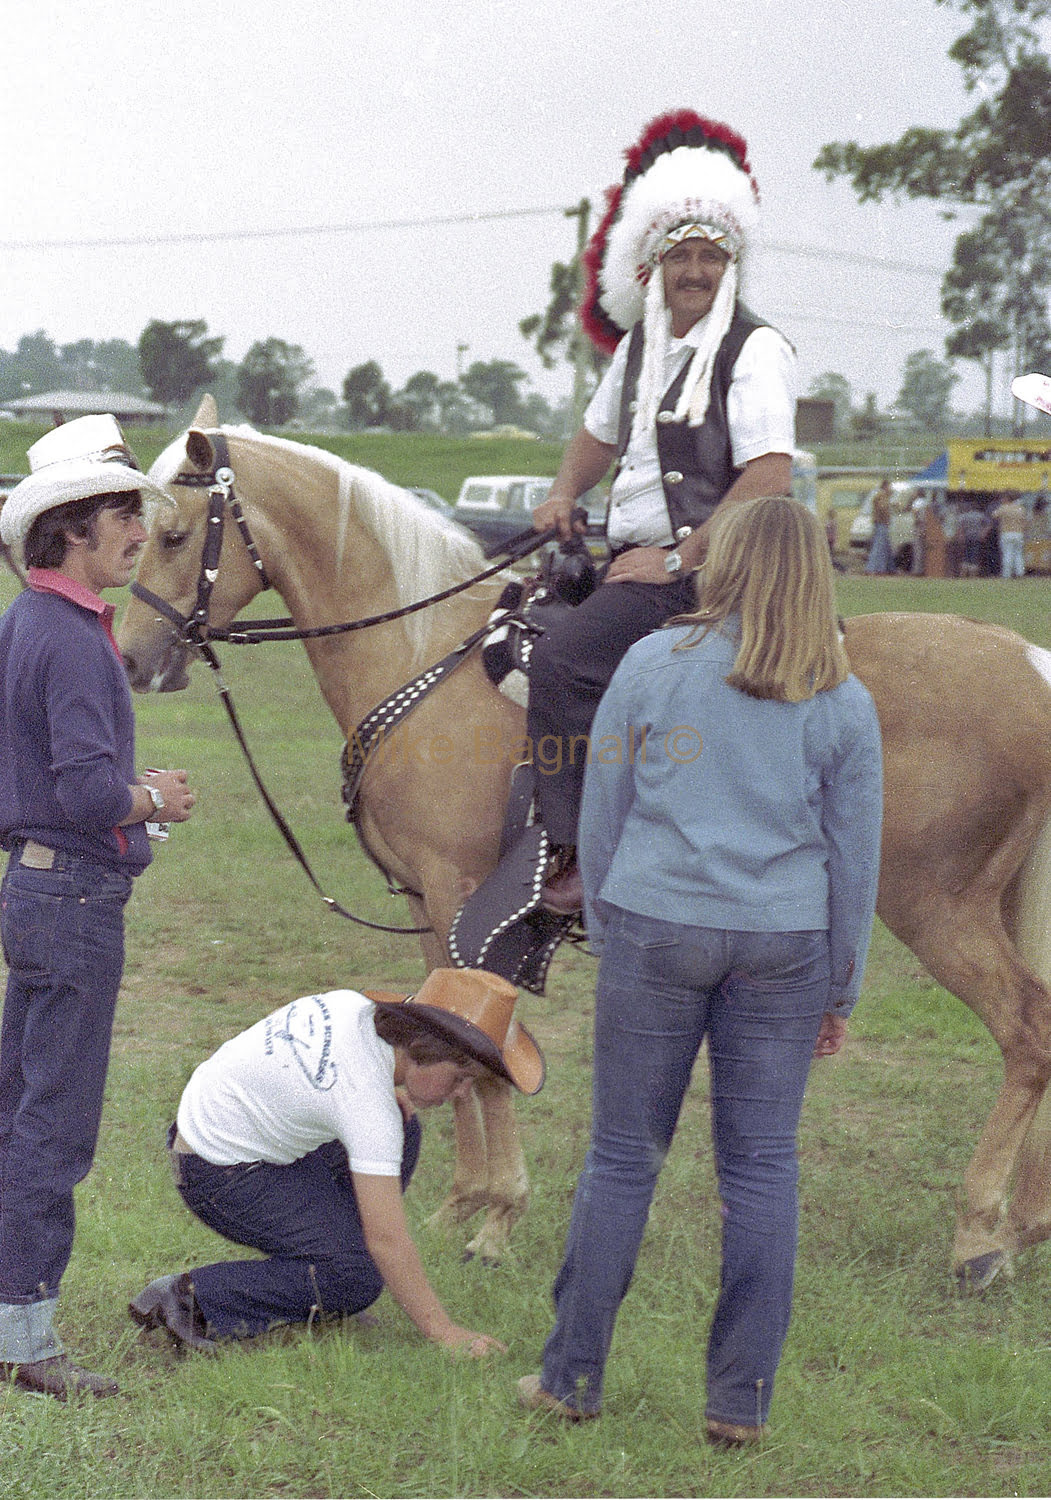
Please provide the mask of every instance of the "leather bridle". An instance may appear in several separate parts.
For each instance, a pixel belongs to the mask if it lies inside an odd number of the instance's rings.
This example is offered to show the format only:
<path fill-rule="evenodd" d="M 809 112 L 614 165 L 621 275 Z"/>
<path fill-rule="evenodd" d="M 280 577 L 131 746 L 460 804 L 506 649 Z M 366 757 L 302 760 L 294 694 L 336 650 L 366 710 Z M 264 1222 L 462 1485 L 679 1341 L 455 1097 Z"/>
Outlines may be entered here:
<path fill-rule="evenodd" d="M 465 591 L 505 570 L 510 562 L 517 561 L 544 546 L 558 535 L 554 528 L 544 532 L 524 531 L 500 549 L 500 557 L 494 564 L 462 582 L 407 605 L 369 617 L 322 626 L 299 628 L 291 617 L 253 621 L 250 626 L 222 628 L 209 625 L 208 617 L 212 593 L 217 579 L 227 509 L 236 524 L 264 590 L 273 587 L 235 491 L 235 481 L 226 434 L 219 430 L 208 433 L 216 460 L 211 470 L 176 474 L 168 483 L 177 487 L 209 487 L 208 513 L 194 606 L 188 616 L 136 581 L 130 585 L 130 592 L 174 626 L 178 645 L 202 650 L 209 640 L 239 645 L 251 645 L 279 641 L 315 639 L 365 629 L 404 618 Z"/>

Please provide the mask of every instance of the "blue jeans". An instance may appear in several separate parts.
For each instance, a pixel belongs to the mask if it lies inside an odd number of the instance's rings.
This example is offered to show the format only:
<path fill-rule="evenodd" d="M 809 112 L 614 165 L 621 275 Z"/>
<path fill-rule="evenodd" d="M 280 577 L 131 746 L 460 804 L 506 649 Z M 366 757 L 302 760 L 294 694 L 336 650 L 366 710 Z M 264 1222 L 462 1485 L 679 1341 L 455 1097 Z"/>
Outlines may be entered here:
<path fill-rule="evenodd" d="M 791 1309 L 797 1233 L 796 1131 L 810 1062 L 829 991 L 829 949 L 827 932 L 761 933 L 687 927 L 617 910 L 606 931 L 597 987 L 591 1143 L 575 1196 L 563 1262 L 553 1287 L 557 1322 L 544 1347 L 543 1389 L 583 1411 L 600 1410 L 604 1370 L 619 1306 L 630 1285 L 656 1182 L 672 1139 L 698 1050 L 707 1037 L 715 1163 L 723 1208 L 722 1271 L 707 1355 L 707 1417 L 748 1425 L 765 1423 Z"/>
<path fill-rule="evenodd" d="M 71 1252 L 74 1233 L 74 1186 L 86 1176 L 92 1164 L 99 1129 L 115 1007 L 124 964 L 124 908 L 132 887 L 131 877 L 108 870 L 85 859 L 57 853 L 52 870 L 29 869 L 13 854 L 0 891 L 0 934 L 9 971 L 0 1040 L 0 1304 L 16 1307 L 55 1298 Z"/>
<path fill-rule="evenodd" d="M 214 1338 L 243 1338 L 258 1335 L 276 1324 L 308 1321 L 313 1313 L 351 1315 L 371 1305 L 383 1290 L 383 1279 L 367 1250 L 345 1149 L 339 1141 L 329 1142 L 289 1165 L 251 1163 L 215 1167 L 195 1154 L 176 1155 L 180 1193 L 188 1208 L 208 1226 L 234 1243 L 264 1251 L 268 1258 L 214 1263 L 191 1271 L 196 1300 Z M 405 1123 L 401 1178 L 404 1192 L 418 1161 L 422 1130 L 417 1116 Z"/>

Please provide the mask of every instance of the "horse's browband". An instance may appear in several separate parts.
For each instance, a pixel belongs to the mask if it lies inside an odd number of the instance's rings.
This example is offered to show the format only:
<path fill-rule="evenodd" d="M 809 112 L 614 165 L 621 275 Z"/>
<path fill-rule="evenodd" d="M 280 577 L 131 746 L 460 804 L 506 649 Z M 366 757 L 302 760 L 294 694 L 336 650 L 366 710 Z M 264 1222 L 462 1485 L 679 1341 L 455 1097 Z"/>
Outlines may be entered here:
<path fill-rule="evenodd" d="M 206 487 L 216 483 L 216 472 L 178 473 L 168 482 L 174 486 L 189 487 Z"/>

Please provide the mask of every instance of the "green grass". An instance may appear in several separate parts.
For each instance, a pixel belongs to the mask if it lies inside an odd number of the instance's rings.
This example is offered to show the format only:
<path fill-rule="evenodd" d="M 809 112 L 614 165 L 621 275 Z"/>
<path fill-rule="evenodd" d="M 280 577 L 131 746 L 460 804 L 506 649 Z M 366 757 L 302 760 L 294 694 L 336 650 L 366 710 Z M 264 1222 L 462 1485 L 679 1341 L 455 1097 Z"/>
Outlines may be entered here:
<path fill-rule="evenodd" d="M 338 435 L 283 433 L 279 434 L 327 449 L 353 462 L 375 470 L 398 485 L 431 487 L 452 504 L 464 479 L 470 475 L 511 473 L 555 475 L 563 445 L 539 440 L 479 437 L 456 438 L 424 434 L 347 433 Z M 0 422 L 0 474 L 23 474 L 27 472 L 26 451 L 50 427 L 50 423 Z M 148 468 L 174 435 L 167 427 L 149 425 L 127 427 L 125 436 L 144 468 Z"/>
<path fill-rule="evenodd" d="M 389 1297 L 380 1299 L 375 1329 L 349 1324 L 272 1336 L 207 1359 L 179 1359 L 157 1335 L 143 1335 L 127 1320 L 126 1303 L 151 1277 L 236 1253 L 190 1216 L 177 1200 L 163 1151 L 163 1135 L 191 1069 L 222 1041 L 290 996 L 320 987 L 416 982 L 423 971 L 413 939 L 362 931 L 327 912 L 285 851 L 252 786 L 208 677 L 198 669 L 188 693 L 136 700 L 141 763 L 188 766 L 201 797 L 196 818 L 177 829 L 139 882 L 129 910 L 128 956 L 97 1165 L 79 1191 L 77 1243 L 62 1295 L 60 1331 L 77 1356 L 121 1380 L 120 1399 L 66 1409 L 0 1388 L 0 1497 L 747 1495 L 995 1495 L 1051 1493 L 1046 1371 L 1051 1350 L 1048 1250 L 1031 1252 L 982 1299 L 958 1300 L 948 1273 L 954 1206 L 963 1170 L 999 1085 L 999 1053 L 982 1027 L 880 926 L 846 1052 L 815 1067 L 803 1123 L 801 1243 L 795 1316 L 779 1377 L 770 1441 L 759 1453 L 717 1454 L 702 1441 L 703 1349 L 717 1285 L 719 1213 L 712 1177 L 704 1070 L 700 1068 L 660 1184 L 634 1285 L 617 1326 L 602 1421 L 573 1430 L 517 1411 L 515 1379 L 538 1368 L 573 1187 L 587 1142 L 593 961 L 575 950 L 557 957 L 545 998 L 523 997 L 523 1016 L 549 1055 L 548 1085 L 518 1110 L 534 1195 L 505 1264 L 494 1270 L 460 1260 L 461 1234 L 444 1237 L 426 1226 L 451 1177 L 451 1117 L 446 1109 L 428 1117 L 422 1163 L 407 1202 L 428 1271 L 452 1314 L 507 1341 L 509 1355 L 480 1364 L 456 1361 L 422 1342 Z M 328 891 L 368 918 L 398 922 L 408 914 L 361 855 L 340 816 L 338 785 L 339 732 L 324 708 L 300 647 L 225 648 L 222 665 L 264 773 Z M 843 611 L 931 607 L 1004 620 L 1051 646 L 1050 585 L 842 578 Z"/>
<path fill-rule="evenodd" d="M 470 475 L 512 473 L 555 475 L 564 446 L 551 441 L 481 436 L 457 438 L 430 434 L 347 433 L 343 434 L 303 434 L 282 430 L 280 434 L 327 448 L 356 463 L 379 471 L 397 484 L 431 487 L 451 503 L 455 500 L 464 479 Z M 875 443 L 824 445 L 815 449 L 821 466 L 893 466 L 919 470 L 944 449 L 945 442 L 937 438 L 913 437 L 890 448 Z M 0 422 L 0 474 L 26 473 L 26 449 L 50 427 L 51 423 Z M 167 427 L 157 425 L 129 425 L 125 433 L 133 450 L 146 469 L 175 433 Z"/>

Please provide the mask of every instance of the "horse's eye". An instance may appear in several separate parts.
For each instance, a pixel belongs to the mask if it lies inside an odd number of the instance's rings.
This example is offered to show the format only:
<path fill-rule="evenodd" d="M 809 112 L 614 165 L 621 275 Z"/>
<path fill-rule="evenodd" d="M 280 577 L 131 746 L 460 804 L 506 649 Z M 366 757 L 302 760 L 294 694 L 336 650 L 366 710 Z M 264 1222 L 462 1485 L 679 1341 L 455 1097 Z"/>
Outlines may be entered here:
<path fill-rule="evenodd" d="M 170 530 L 162 533 L 160 538 L 162 547 L 167 550 L 173 550 L 183 545 L 186 541 L 189 533 Z"/>

